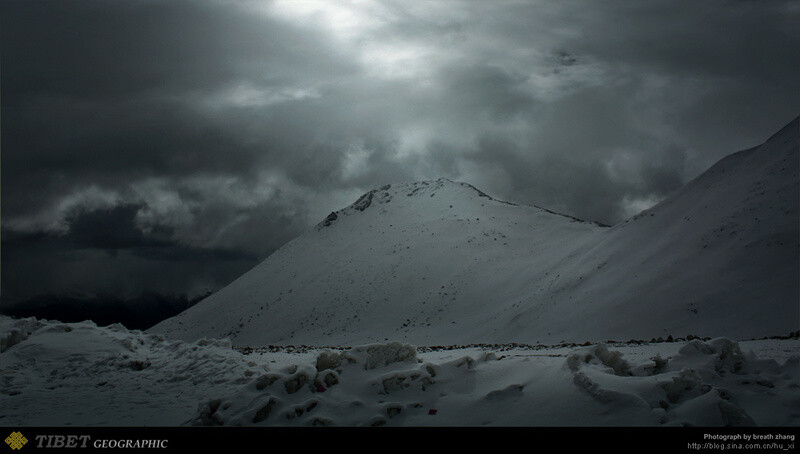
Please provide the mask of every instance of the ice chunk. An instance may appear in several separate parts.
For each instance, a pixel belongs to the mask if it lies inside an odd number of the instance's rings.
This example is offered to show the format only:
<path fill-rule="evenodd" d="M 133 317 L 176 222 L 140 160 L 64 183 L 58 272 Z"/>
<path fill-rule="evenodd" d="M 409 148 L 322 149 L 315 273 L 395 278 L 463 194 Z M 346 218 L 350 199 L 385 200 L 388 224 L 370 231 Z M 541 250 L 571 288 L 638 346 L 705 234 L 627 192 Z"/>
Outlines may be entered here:
<path fill-rule="evenodd" d="M 362 364 L 364 369 L 368 370 L 399 362 L 416 362 L 418 359 L 415 346 L 395 341 L 381 344 L 372 344 L 360 346 L 339 353 L 330 351 L 324 351 L 317 358 L 316 368 L 321 371 L 327 369 L 340 370 L 343 365 L 349 363 L 355 363 Z"/>
<path fill-rule="evenodd" d="M 625 376 L 630 374 L 631 367 L 629 363 L 623 359 L 621 353 L 617 351 L 611 351 L 606 344 L 597 344 L 599 345 L 593 346 L 570 353 L 567 359 L 567 365 L 571 370 L 576 371 L 584 364 L 601 364 L 611 369 L 615 375 Z"/>

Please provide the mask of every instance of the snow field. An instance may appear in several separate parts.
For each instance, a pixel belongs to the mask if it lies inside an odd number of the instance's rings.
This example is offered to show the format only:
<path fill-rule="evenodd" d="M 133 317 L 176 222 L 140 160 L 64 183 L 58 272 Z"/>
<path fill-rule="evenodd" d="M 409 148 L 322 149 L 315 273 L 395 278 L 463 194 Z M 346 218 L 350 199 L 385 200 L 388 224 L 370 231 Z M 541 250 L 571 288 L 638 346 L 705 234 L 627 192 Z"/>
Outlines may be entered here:
<path fill-rule="evenodd" d="M 577 348 L 540 348 L 425 350 L 400 342 L 372 344 L 347 349 L 243 354 L 232 349 L 228 340 L 174 341 L 118 326 L 98 327 L 90 322 L 72 323 L 0 318 L 0 365 L 2 369 L 0 420 L 6 425 L 133 425 L 394 426 L 794 426 L 800 423 L 800 364 L 797 339 L 736 342 L 723 338 L 659 344 L 612 346 L 600 344 Z"/>

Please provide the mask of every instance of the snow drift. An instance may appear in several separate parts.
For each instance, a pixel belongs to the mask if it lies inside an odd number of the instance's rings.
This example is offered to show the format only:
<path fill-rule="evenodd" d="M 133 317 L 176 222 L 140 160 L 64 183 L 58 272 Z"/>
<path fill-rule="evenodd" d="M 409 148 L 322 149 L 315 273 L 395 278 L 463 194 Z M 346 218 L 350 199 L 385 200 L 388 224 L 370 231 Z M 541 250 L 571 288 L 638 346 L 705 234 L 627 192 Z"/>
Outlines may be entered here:
<path fill-rule="evenodd" d="M 641 339 L 694 334 L 742 339 L 797 331 L 800 312 L 798 284 L 800 235 L 799 231 L 798 118 L 760 146 L 730 155 L 654 207 L 610 228 L 538 208 L 498 201 L 467 184 L 444 179 L 386 186 L 366 193 L 351 206 L 330 215 L 309 232 L 293 240 L 230 285 L 190 309 L 153 327 L 150 331 L 189 341 L 204 337 L 228 337 L 236 345 L 297 344 L 347 346 L 396 339 L 420 345 L 466 343 L 591 341 Z"/>
<path fill-rule="evenodd" d="M 210 393 L 224 393 L 229 387 L 247 383 L 250 378 L 263 374 L 267 368 L 242 359 L 227 340 L 202 339 L 192 343 L 166 340 L 163 336 L 128 329 L 118 324 L 100 328 L 92 322 L 66 323 L 29 318 L 16 319 L 0 317 L 0 364 L 2 368 L 0 424 L 7 425 L 176 425 Z"/>
<path fill-rule="evenodd" d="M 14 338 L 0 354 L 2 368 L 0 420 L 6 426 L 28 425 L 45 426 L 82 425 L 130 426 L 225 425 L 295 426 L 683 426 L 797 426 L 800 403 L 798 340 L 767 340 L 736 343 L 724 338 L 673 343 L 618 345 L 599 344 L 582 347 L 527 347 L 420 349 L 403 342 L 388 342 L 343 349 L 238 353 L 225 340 L 203 340 L 189 344 L 117 326 L 99 327 L 90 322 L 70 323 L 2 317 L 0 331 L 4 338 Z"/>
<path fill-rule="evenodd" d="M 188 423 L 200 425 L 337 425 L 360 426 L 400 425 L 572 425 L 755 426 L 759 424 L 790 425 L 797 417 L 791 406 L 800 403 L 800 389 L 796 386 L 800 364 L 796 356 L 782 364 L 772 359 L 760 359 L 752 352 L 742 352 L 737 343 L 724 337 L 705 342 L 695 339 L 684 345 L 674 357 L 655 356 L 641 361 L 627 361 L 621 353 L 601 344 L 569 353 L 566 359 L 536 362 L 522 354 L 497 357 L 497 353 L 485 352 L 434 362 L 407 355 L 398 355 L 398 344 L 371 345 L 370 350 L 382 358 L 381 365 L 370 367 L 369 357 L 357 360 L 349 350 L 340 354 L 350 360 L 331 365 L 320 361 L 327 353 L 319 354 L 316 368 L 292 366 L 282 371 L 257 378 L 237 392 L 201 405 L 196 416 Z M 363 353 L 365 348 L 359 347 L 352 352 Z"/>

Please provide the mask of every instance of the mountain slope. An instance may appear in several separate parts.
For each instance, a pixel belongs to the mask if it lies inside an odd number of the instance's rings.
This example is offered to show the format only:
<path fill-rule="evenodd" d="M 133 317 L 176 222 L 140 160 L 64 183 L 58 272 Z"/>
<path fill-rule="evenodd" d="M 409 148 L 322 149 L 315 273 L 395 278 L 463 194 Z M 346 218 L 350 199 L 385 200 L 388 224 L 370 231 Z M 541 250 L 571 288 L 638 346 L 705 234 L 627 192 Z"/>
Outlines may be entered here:
<path fill-rule="evenodd" d="M 549 342 L 682 336 L 693 334 L 742 338 L 786 333 L 798 329 L 798 245 L 798 119 L 758 147 L 730 155 L 661 203 L 610 229 L 538 208 L 497 201 L 469 185 L 444 179 L 387 186 L 367 193 L 349 207 L 331 214 L 312 230 L 290 242 L 239 279 L 192 308 L 153 327 L 151 331 L 186 340 L 204 337 L 228 337 L 237 345 L 293 344 L 342 345 L 397 339 L 424 345 L 487 342 Z"/>

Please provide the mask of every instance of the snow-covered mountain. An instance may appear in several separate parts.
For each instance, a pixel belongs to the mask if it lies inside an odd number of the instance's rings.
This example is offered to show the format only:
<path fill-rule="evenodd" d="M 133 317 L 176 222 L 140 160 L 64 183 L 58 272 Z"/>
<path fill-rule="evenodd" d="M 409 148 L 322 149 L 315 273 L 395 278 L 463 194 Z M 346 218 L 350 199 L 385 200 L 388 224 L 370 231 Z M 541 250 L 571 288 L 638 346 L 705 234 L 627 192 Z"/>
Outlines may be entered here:
<path fill-rule="evenodd" d="M 284 246 L 246 274 L 189 310 L 154 326 L 150 331 L 189 341 L 205 337 L 229 337 L 234 345 L 300 344 L 319 345 L 354 345 L 391 339 L 423 345 L 470 343 L 543 343 L 638 339 L 690 335 L 746 338 L 782 334 L 797 330 L 800 319 L 800 280 L 799 117 L 760 146 L 730 155 L 657 205 L 611 228 L 536 208 L 498 201 L 469 185 L 445 179 L 390 185 L 369 192 L 345 209 L 332 213 L 313 229 Z"/>

